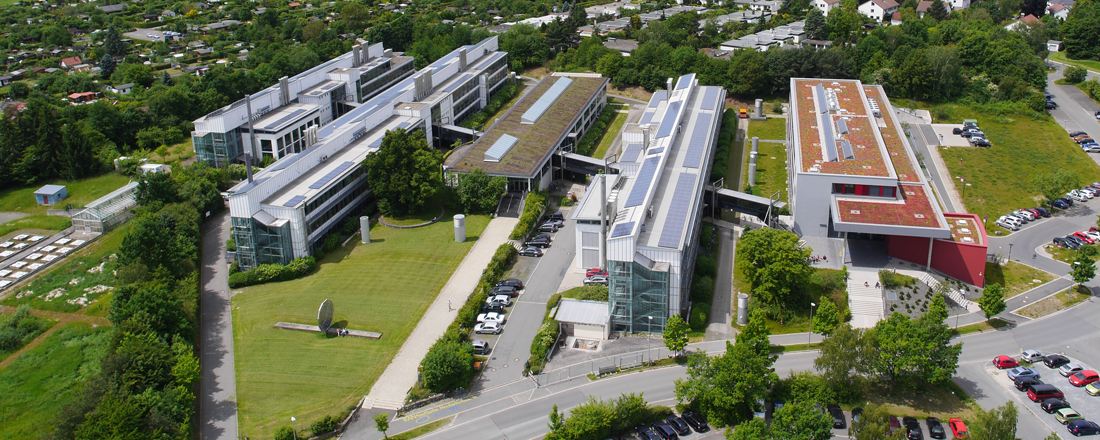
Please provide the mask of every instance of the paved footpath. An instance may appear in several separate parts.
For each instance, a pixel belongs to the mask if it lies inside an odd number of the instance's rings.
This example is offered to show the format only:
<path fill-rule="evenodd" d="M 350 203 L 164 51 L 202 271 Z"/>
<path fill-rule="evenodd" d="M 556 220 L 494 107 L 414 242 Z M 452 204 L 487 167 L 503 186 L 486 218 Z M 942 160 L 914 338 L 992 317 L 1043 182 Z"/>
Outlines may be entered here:
<path fill-rule="evenodd" d="M 202 227 L 202 252 L 200 312 L 200 362 L 201 368 L 199 410 L 199 439 L 238 439 L 238 415 L 236 398 L 235 365 L 230 296 L 225 244 L 229 236 L 229 214 L 224 210 L 205 221 Z"/>
<path fill-rule="evenodd" d="M 372 387 L 363 404 L 364 409 L 374 408 L 396 410 L 403 405 L 407 393 L 416 383 L 419 364 L 432 344 L 443 334 L 456 317 L 459 309 L 474 290 L 483 272 L 498 247 L 505 242 L 519 219 L 499 217 L 491 220 L 474 245 L 464 258 L 393 359 Z"/>

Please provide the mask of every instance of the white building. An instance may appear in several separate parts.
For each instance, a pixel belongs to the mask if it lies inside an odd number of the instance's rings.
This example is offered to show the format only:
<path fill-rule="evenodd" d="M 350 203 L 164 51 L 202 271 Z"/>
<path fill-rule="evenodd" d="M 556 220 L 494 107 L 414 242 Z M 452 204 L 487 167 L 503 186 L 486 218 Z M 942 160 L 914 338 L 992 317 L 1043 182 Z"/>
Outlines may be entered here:
<path fill-rule="evenodd" d="M 895 0 L 871 0 L 858 6 L 859 13 L 872 19 L 878 22 L 882 22 L 890 18 L 894 12 L 898 11 L 899 5 Z"/>
<path fill-rule="evenodd" d="M 694 73 L 677 78 L 674 88 L 670 78 L 668 89 L 655 92 L 637 124 L 628 124 L 622 134 L 623 152 L 617 164 L 621 174 L 599 174 L 593 180 L 572 216 L 575 221 L 577 261 L 583 268 L 606 267 L 609 273 L 609 311 L 612 333 L 662 332 L 667 318 L 686 312 L 702 214 L 702 198 L 709 174 L 721 120 L 725 91 L 720 87 L 698 85 Z M 605 221 L 601 223 L 601 207 L 606 204 Z"/>
<path fill-rule="evenodd" d="M 307 130 L 302 151 L 288 154 L 227 192 L 232 224 L 232 233 L 237 245 L 236 259 L 242 269 L 249 269 L 263 263 L 286 263 L 293 259 L 310 255 L 326 234 L 359 206 L 367 197 L 365 170 L 361 165 L 366 156 L 379 148 L 386 132 L 392 130 L 423 130 L 430 143 L 461 118 L 485 106 L 490 95 L 504 83 L 509 73 L 506 54 L 498 51 L 497 37 L 491 37 L 476 44 L 461 47 L 385 90 L 321 128 Z"/>
<path fill-rule="evenodd" d="M 101 234 L 107 232 L 131 217 L 133 208 L 137 205 L 136 197 L 138 182 L 133 181 L 87 204 L 85 208 L 73 215 L 72 220 L 74 231 L 86 234 Z"/>
<path fill-rule="evenodd" d="M 639 5 L 628 1 L 619 1 L 616 2 L 586 7 L 585 10 L 587 18 L 591 20 L 601 16 L 612 16 L 617 18 L 621 15 L 621 11 L 626 10 L 637 10 L 641 7 Z"/>
<path fill-rule="evenodd" d="M 773 47 L 782 47 L 790 45 L 799 46 L 805 34 L 804 29 L 805 25 L 804 21 L 797 21 L 784 25 L 778 26 L 772 29 L 765 30 L 721 43 L 719 50 L 731 51 L 745 49 L 749 49 L 761 51 L 765 51 Z"/>
<path fill-rule="evenodd" d="M 822 11 L 823 15 L 828 16 L 829 12 L 833 9 L 839 7 L 841 3 L 840 0 L 814 0 L 813 5 Z"/>

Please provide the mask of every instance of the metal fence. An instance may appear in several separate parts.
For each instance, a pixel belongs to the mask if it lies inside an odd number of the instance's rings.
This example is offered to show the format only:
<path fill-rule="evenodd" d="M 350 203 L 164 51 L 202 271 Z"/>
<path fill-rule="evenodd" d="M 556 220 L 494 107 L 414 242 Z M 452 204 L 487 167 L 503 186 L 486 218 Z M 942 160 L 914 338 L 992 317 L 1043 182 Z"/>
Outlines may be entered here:
<path fill-rule="evenodd" d="M 664 347 L 654 347 L 649 349 L 625 353 L 578 362 L 570 365 L 544 371 L 532 377 L 538 387 L 543 387 L 559 383 L 588 375 L 599 376 L 632 370 L 673 356 L 673 353 Z"/>

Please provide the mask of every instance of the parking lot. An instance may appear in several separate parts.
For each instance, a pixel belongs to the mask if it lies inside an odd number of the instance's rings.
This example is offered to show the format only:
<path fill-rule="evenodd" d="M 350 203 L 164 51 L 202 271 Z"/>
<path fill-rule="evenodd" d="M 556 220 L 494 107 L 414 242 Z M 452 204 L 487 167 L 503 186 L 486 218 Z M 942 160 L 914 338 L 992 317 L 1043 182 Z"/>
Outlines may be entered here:
<path fill-rule="evenodd" d="M 939 138 L 940 145 L 948 147 L 971 147 L 971 145 L 967 139 L 959 135 L 953 133 L 953 129 L 958 128 L 960 124 L 930 124 Z"/>
<path fill-rule="evenodd" d="M 991 363 L 987 363 L 984 368 L 987 374 L 992 377 L 999 387 L 1012 396 L 1012 401 L 1018 406 L 1021 423 L 1039 423 L 1038 428 L 1045 432 L 1050 431 L 1057 433 L 1061 438 L 1070 438 L 1074 437 L 1055 418 L 1053 414 L 1048 414 L 1040 408 L 1040 402 L 1032 402 L 1028 397 L 1026 392 L 1017 390 L 1007 375 L 1008 369 L 1000 370 L 994 367 Z M 1036 370 L 1040 374 L 1042 382 L 1053 385 L 1065 394 L 1064 400 L 1075 410 L 1087 420 L 1100 421 L 1100 397 L 1089 396 L 1083 387 L 1079 388 L 1074 386 L 1054 368 L 1048 368 L 1042 362 L 1031 364 L 1020 364 Z M 1087 369 L 1094 368 L 1090 365 L 1075 358 L 1069 357 L 1074 362 L 1079 362 Z"/>

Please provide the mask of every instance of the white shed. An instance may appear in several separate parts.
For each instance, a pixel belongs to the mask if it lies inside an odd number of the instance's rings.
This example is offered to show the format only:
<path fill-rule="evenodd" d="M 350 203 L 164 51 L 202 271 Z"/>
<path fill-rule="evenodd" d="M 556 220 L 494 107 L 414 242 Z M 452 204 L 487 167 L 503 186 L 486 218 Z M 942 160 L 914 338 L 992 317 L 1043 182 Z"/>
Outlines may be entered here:
<path fill-rule="evenodd" d="M 169 173 L 171 170 L 170 166 L 165 164 L 148 163 L 140 165 L 139 169 L 141 174 L 160 173 Z"/>
<path fill-rule="evenodd" d="M 562 336 L 580 339 L 601 341 L 609 339 L 609 314 L 607 302 L 579 300 L 571 299 L 562 299 L 559 303 L 555 317 L 561 327 Z"/>

